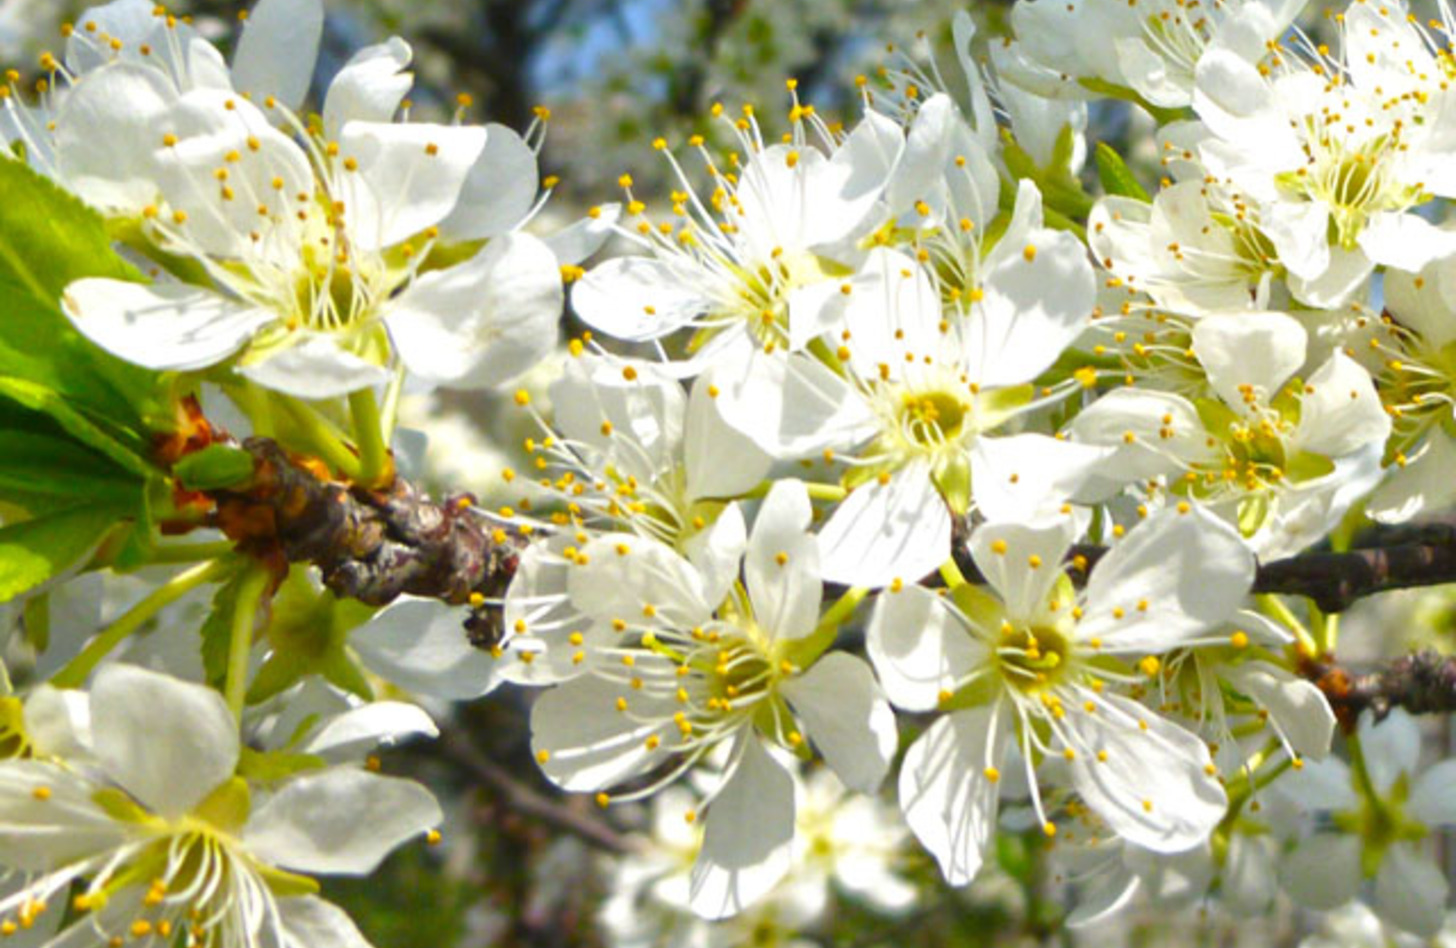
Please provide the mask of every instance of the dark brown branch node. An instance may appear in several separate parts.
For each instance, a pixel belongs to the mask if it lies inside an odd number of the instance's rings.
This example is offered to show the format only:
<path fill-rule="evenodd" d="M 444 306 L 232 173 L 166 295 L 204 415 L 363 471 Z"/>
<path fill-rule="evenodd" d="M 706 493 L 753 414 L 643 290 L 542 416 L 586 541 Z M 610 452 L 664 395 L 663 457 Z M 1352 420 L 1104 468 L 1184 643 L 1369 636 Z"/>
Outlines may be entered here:
<path fill-rule="evenodd" d="M 211 492 L 216 508 L 211 521 L 245 553 L 280 564 L 309 562 L 320 569 L 324 584 L 336 594 L 376 606 L 386 605 L 402 594 L 433 598 L 452 604 L 472 606 L 464 625 L 476 644 L 489 645 L 500 639 L 499 611 L 483 603 L 503 596 L 516 570 L 525 540 L 520 533 L 492 525 L 473 510 L 475 501 L 470 494 L 451 494 L 438 504 L 401 477 L 384 489 L 374 490 L 333 480 L 316 460 L 291 454 L 271 439 L 252 436 L 241 445 L 254 459 L 254 477 L 245 488 Z"/>

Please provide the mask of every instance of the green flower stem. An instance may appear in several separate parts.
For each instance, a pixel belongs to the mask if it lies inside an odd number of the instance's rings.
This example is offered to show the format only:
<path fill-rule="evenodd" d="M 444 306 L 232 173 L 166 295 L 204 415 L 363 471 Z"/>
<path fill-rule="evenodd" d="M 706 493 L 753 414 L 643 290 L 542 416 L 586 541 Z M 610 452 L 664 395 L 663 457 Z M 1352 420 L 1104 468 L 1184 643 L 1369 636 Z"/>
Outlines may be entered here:
<path fill-rule="evenodd" d="M 863 587 L 850 587 L 823 615 L 816 631 L 831 629 L 837 632 L 838 628 L 851 617 L 858 606 L 868 594 L 869 590 Z"/>
<path fill-rule="evenodd" d="M 382 419 L 381 430 L 392 435 L 398 423 L 399 406 L 402 394 L 404 379 L 404 371 L 401 366 L 394 374 L 386 389 L 381 413 Z"/>
<path fill-rule="evenodd" d="M 360 480 L 361 462 L 359 458 L 321 416 L 306 404 L 285 396 L 279 396 L 278 402 L 284 409 L 289 418 L 298 428 L 316 454 L 337 472 L 351 480 Z"/>
<path fill-rule="evenodd" d="M 192 563 L 220 558 L 232 552 L 234 547 L 232 541 L 225 541 L 164 545 L 159 545 L 153 548 L 150 563 L 157 564 Z"/>
<path fill-rule="evenodd" d="M 1320 654 L 1319 646 L 1308 630 L 1278 596 L 1273 594 L 1261 594 L 1256 597 L 1259 610 L 1289 628 L 1294 635 L 1300 647 L 1312 657 Z"/>
<path fill-rule="evenodd" d="M 963 574 L 954 558 L 950 556 L 939 568 L 939 573 L 949 589 L 953 590 L 960 586 L 966 585 L 968 581 Z"/>
<path fill-rule="evenodd" d="M 224 690 L 226 702 L 236 718 L 241 720 L 247 689 L 247 674 L 255 624 L 260 604 L 269 582 L 269 571 L 261 565 L 254 565 L 243 579 L 238 589 L 235 612 L 232 618 L 231 635 Z"/>
<path fill-rule="evenodd" d="M 199 564 L 178 574 L 134 606 L 101 632 L 73 659 L 52 678 L 51 685 L 60 688 L 81 688 L 98 664 L 123 641 L 163 609 L 199 586 L 224 579 L 237 565 L 229 558 L 222 558 Z"/>
<path fill-rule="evenodd" d="M 355 442 L 359 449 L 361 458 L 361 469 L 356 479 L 367 486 L 380 486 L 390 478 L 392 466 L 380 409 L 372 389 L 364 388 L 350 393 L 349 399 Z"/>

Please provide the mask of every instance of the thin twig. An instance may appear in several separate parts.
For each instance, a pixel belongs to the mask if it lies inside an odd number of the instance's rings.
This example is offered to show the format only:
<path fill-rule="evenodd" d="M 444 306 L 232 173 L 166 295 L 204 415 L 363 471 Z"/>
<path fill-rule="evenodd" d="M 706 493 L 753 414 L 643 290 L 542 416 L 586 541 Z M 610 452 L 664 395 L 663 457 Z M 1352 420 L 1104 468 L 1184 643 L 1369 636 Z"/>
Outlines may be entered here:
<path fill-rule="evenodd" d="M 437 745 L 443 755 L 500 795 L 508 807 L 517 812 L 540 820 L 554 827 L 570 833 L 599 848 L 618 854 L 630 852 L 633 847 L 627 839 L 606 824 L 578 811 L 565 803 L 539 793 L 519 781 L 504 767 L 488 758 L 460 733 L 448 730 L 442 733 Z"/>

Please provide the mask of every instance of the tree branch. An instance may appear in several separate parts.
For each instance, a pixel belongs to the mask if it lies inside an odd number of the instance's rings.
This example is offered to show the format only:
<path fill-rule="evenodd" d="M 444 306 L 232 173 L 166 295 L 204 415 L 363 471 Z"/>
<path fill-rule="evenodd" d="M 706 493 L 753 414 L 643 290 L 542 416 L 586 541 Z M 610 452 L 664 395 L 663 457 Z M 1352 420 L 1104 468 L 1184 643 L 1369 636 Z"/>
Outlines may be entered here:
<path fill-rule="evenodd" d="M 311 563 L 320 569 L 324 584 L 338 595 L 379 607 L 406 593 L 472 607 L 463 624 L 474 642 L 485 647 L 501 640 L 500 611 L 485 601 L 499 602 L 514 575 L 525 540 L 521 534 L 495 526 L 473 511 L 474 499 L 470 494 L 452 494 L 437 504 L 401 477 L 385 490 L 371 490 L 330 479 L 317 462 L 291 454 L 271 439 L 252 436 L 240 446 L 253 457 L 254 473 L 247 485 L 206 493 L 213 507 L 206 524 L 218 528 L 244 552 L 281 568 L 287 563 Z"/>
<path fill-rule="evenodd" d="M 1385 668 L 1359 674 L 1332 662 L 1307 660 L 1299 670 L 1323 691 L 1343 726 L 1348 730 L 1353 728 L 1361 712 L 1369 708 L 1379 722 L 1397 705 L 1412 714 L 1456 712 L 1456 657 L 1440 655 L 1430 649 L 1397 658 Z"/>
<path fill-rule="evenodd" d="M 1303 596 L 1310 599 L 1325 613 L 1343 612 L 1359 599 L 1379 592 L 1456 582 L 1456 527 L 1448 523 L 1432 523 L 1415 526 L 1377 529 L 1360 538 L 1361 547 L 1347 552 L 1312 552 L 1259 564 L 1252 592 Z M 1081 544 L 1072 548 L 1069 560 L 1090 569 L 1109 551 L 1106 546 Z M 956 562 L 964 575 L 973 582 L 984 582 L 959 534 L 955 549 Z M 1086 573 L 1074 567 L 1071 574 L 1075 583 L 1085 582 Z"/>

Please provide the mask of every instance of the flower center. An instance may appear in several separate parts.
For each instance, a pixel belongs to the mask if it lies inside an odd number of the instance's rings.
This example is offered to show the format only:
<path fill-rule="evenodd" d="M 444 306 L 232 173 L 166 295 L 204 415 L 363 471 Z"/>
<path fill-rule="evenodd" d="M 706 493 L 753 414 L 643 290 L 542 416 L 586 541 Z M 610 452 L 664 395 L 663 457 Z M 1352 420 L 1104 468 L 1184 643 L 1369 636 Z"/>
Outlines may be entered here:
<path fill-rule="evenodd" d="M 1000 643 L 997 649 L 997 656 L 1003 681 L 1010 687 L 1023 693 L 1034 694 L 1048 690 L 1064 679 L 1070 664 L 1070 642 L 1063 632 L 1051 626 L 1013 626 L 1008 622 L 1002 626 Z"/>

